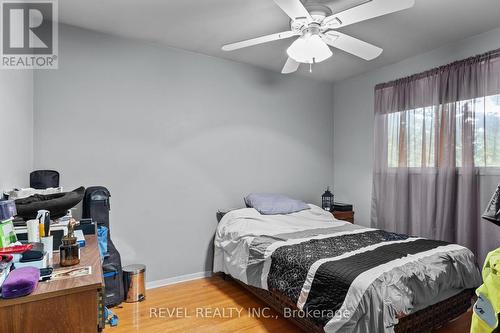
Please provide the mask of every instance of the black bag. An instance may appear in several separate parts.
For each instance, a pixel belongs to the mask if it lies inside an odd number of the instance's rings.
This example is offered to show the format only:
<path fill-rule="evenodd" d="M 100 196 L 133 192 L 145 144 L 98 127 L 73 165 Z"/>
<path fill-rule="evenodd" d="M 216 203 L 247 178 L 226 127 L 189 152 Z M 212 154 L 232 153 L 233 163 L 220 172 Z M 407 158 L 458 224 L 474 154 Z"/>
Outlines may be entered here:
<path fill-rule="evenodd" d="M 124 299 L 123 272 L 122 270 L 120 254 L 119 254 L 111 240 L 108 239 L 108 254 L 105 258 L 103 264 L 103 273 L 105 285 L 104 302 L 106 307 L 111 307 L 119 305 Z"/>
<path fill-rule="evenodd" d="M 83 201 L 82 218 L 90 218 L 98 224 L 98 226 L 106 226 L 109 230 L 109 221 L 110 201 L 109 199 L 111 195 L 108 189 L 104 187 L 100 186 L 93 186 L 86 189 Z M 109 240 L 109 234 L 108 237 Z"/>
<path fill-rule="evenodd" d="M 491 199 L 485 211 L 482 216 L 482 218 L 495 224 L 500 226 L 500 185 L 498 185 L 496 190 Z"/>
<path fill-rule="evenodd" d="M 30 187 L 36 189 L 46 189 L 51 187 L 55 188 L 59 187 L 59 180 L 60 176 L 58 172 L 53 170 L 37 170 L 30 173 Z"/>
<path fill-rule="evenodd" d="M 103 268 L 105 284 L 105 305 L 109 307 L 119 305 L 124 299 L 123 275 L 121 263 L 121 258 L 119 253 L 116 249 L 110 237 L 109 210 L 110 212 L 110 193 L 107 188 L 100 186 L 86 188 L 83 201 L 82 218 L 90 218 L 97 223 L 98 226 L 104 226 L 108 228 L 108 235 L 107 240 L 108 248 L 108 252 L 105 256 L 103 264 Z"/>

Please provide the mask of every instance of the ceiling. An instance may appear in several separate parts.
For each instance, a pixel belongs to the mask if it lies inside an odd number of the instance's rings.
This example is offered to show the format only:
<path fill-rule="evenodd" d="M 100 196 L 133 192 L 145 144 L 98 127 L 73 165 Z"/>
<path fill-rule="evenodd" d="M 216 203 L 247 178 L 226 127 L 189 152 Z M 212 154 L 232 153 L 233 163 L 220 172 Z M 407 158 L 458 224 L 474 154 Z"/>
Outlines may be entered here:
<path fill-rule="evenodd" d="M 286 49 L 294 39 L 277 41 L 231 52 L 221 51 L 220 47 L 225 44 L 289 29 L 289 19 L 272 0 L 84 0 L 59 0 L 59 18 L 62 23 L 121 36 L 151 41 L 191 51 L 254 65 L 279 72 L 287 58 Z M 338 81 L 409 57 L 500 26 L 500 0 L 416 0 L 416 7 L 342 28 L 341 31 L 383 48 L 385 52 L 378 58 L 368 62 L 335 49 L 333 57 L 313 67 L 313 72 L 309 74 L 307 65 L 302 65 L 297 74 L 328 81 Z M 314 0 L 328 5 L 336 12 L 349 8 L 366 0 Z"/>

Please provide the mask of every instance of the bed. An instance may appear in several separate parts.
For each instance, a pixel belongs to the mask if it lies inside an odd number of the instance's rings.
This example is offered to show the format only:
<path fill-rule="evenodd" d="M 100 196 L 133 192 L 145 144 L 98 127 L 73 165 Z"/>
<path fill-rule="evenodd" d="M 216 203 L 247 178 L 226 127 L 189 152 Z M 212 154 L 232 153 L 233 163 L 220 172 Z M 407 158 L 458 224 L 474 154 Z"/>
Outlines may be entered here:
<path fill-rule="evenodd" d="M 231 211 L 220 217 L 214 242 L 214 270 L 234 279 L 263 301 L 307 331 L 320 332 L 425 332 L 440 326 L 464 312 L 470 307 L 474 289 L 481 284 L 480 274 L 471 251 L 459 245 L 389 232 L 360 226 L 343 221 L 335 220 L 331 214 L 314 205 L 309 205 L 310 209 L 286 215 L 262 215 L 252 208 L 244 208 Z"/>

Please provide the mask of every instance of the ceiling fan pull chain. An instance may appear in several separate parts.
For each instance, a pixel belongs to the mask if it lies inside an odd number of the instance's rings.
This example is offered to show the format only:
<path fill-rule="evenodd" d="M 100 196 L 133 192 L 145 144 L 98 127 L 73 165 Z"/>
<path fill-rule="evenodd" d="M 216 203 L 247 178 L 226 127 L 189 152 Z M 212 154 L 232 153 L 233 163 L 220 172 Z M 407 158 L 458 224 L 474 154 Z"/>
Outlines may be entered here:
<path fill-rule="evenodd" d="M 310 73 L 312 73 L 312 68 L 313 64 L 316 64 L 316 59 L 314 56 L 312 59 L 313 61 L 310 65 Z"/>

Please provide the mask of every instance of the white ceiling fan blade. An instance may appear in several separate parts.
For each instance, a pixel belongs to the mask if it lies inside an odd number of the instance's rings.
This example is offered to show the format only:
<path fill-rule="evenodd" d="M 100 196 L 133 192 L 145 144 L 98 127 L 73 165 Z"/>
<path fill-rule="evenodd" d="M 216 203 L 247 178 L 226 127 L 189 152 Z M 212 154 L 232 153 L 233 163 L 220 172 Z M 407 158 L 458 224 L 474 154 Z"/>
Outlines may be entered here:
<path fill-rule="evenodd" d="M 406 9 L 414 6 L 416 0 L 371 0 L 371 1 L 332 15 L 326 18 L 323 22 L 324 25 L 331 25 L 330 28 L 337 28 L 388 14 Z"/>
<path fill-rule="evenodd" d="M 383 51 L 383 49 L 358 39 L 342 33 L 337 31 L 329 31 L 321 36 L 324 42 L 333 47 L 337 48 L 354 55 L 366 60 L 372 60 L 378 57 Z"/>
<path fill-rule="evenodd" d="M 283 68 L 281 73 L 283 74 L 287 74 L 295 72 L 299 67 L 300 63 L 289 57 L 286 62 Z"/>
<path fill-rule="evenodd" d="M 293 20 L 295 20 L 301 18 L 305 18 L 310 21 L 312 21 L 313 20 L 310 14 L 304 6 L 300 0 L 274 0 L 275 3 Z"/>
<path fill-rule="evenodd" d="M 296 32 L 290 31 L 282 32 L 264 36 L 251 39 L 230 44 L 224 45 L 221 49 L 225 51 L 230 51 L 247 47 L 255 45 L 269 42 L 277 40 L 289 38 L 299 34 Z"/>

